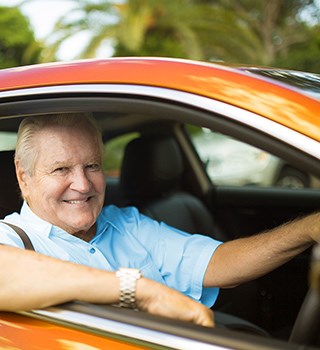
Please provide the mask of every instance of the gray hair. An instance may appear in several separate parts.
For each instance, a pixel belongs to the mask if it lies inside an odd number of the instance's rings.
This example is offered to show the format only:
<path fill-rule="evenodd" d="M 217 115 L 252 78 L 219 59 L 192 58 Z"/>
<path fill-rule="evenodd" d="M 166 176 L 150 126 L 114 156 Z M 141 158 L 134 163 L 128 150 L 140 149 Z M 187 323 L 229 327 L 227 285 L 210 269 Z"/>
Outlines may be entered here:
<path fill-rule="evenodd" d="M 35 168 L 36 160 L 38 156 L 38 151 L 36 145 L 37 138 L 36 137 L 37 133 L 46 128 L 54 126 L 69 127 L 80 129 L 88 130 L 97 141 L 100 149 L 101 157 L 104 149 L 101 132 L 94 118 L 88 113 L 59 113 L 57 114 L 48 114 L 43 116 L 29 117 L 23 119 L 19 126 L 15 156 L 15 160 L 19 160 L 23 169 L 30 175 L 33 175 Z"/>

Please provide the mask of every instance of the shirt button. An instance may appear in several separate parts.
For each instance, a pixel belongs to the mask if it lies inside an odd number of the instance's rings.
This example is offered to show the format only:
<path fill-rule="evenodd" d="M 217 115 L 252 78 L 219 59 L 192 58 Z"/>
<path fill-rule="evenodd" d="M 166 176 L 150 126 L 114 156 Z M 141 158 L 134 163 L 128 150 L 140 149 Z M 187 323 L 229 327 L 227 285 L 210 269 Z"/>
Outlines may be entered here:
<path fill-rule="evenodd" d="M 88 251 L 92 254 L 94 254 L 96 250 L 94 249 L 96 248 L 92 248 Z"/>

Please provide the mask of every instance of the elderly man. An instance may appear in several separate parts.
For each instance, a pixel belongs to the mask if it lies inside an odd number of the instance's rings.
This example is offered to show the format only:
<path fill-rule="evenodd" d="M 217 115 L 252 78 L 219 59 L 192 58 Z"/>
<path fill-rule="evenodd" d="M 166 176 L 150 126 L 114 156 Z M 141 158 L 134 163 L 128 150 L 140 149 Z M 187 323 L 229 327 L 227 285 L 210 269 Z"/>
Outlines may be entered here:
<path fill-rule="evenodd" d="M 15 160 L 17 177 L 24 201 L 20 214 L 14 213 L 6 217 L 5 221 L 23 229 L 29 237 L 38 253 L 78 264 L 69 264 L 70 272 L 58 274 L 55 269 L 63 270 L 61 262 L 39 255 L 37 264 L 30 264 L 35 255 L 22 257 L 29 262 L 28 272 L 31 277 L 41 260 L 49 259 L 47 263 L 51 269 L 44 278 L 49 282 L 37 291 L 37 298 L 30 296 L 11 308 L 41 307 L 61 301 L 76 299 L 107 303 L 117 301 L 120 293 L 120 303 L 133 307 L 136 302 L 140 309 L 159 314 L 165 314 L 207 325 L 213 324 L 207 308 L 200 308 L 187 297 L 189 313 L 183 315 L 174 304 L 175 300 L 179 306 L 184 303 L 185 297 L 161 286 L 166 285 L 208 306 L 212 306 L 218 294 L 218 287 L 231 287 L 260 276 L 284 263 L 311 245 L 320 235 L 319 214 L 315 214 L 260 235 L 241 239 L 223 244 L 207 237 L 199 235 L 189 235 L 141 215 L 133 208 L 104 207 L 105 180 L 102 168 L 103 145 L 100 134 L 92 119 L 82 115 L 52 115 L 47 117 L 27 118 L 20 124 Z M 90 266 L 92 277 L 101 274 L 101 280 L 105 279 L 108 291 L 98 296 L 90 288 L 90 284 L 83 283 L 78 289 L 84 292 L 80 297 L 72 292 L 69 280 L 64 288 L 64 282 L 71 275 L 77 275 L 77 280 L 84 280 L 89 268 L 80 265 Z M 0 243 L 16 247 L 23 247 L 22 241 L 13 229 L 4 223 L 0 223 Z M 174 300 L 167 304 L 156 299 L 155 290 L 159 291 L 159 297 Z M 142 284 L 150 284 L 154 289 L 152 295 L 145 292 Z M 10 287 L 7 292 L 1 290 L 0 296 L 5 300 L 9 297 Z M 59 276 L 59 286 L 52 286 L 54 276 Z M 107 275 L 100 270 L 118 271 Z M 133 301 L 123 300 L 128 293 Z M 62 295 L 53 295 L 57 287 Z M 2 271 L 3 280 L 10 278 Z M 123 284 L 131 286 L 124 291 Z M 7 272 L 14 270 L 11 264 Z M 170 310 L 164 311 L 165 304 Z M 123 271 L 121 267 L 131 268 Z"/>

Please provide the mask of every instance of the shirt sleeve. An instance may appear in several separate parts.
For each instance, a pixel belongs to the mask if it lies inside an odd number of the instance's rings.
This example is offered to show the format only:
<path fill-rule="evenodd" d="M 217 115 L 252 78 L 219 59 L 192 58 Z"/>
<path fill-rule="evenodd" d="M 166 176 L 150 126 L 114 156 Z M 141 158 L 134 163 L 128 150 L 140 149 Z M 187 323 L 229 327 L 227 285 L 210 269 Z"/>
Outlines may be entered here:
<path fill-rule="evenodd" d="M 162 259 L 161 266 L 161 272 L 168 284 L 172 283 L 178 286 L 178 290 L 188 295 L 206 305 L 211 307 L 217 299 L 219 292 L 219 288 L 204 288 L 203 285 L 204 276 L 211 258 L 216 249 L 221 243 L 206 236 L 198 234 L 187 234 L 169 226 L 163 223 L 159 223 L 159 232 L 162 249 L 157 253 L 160 254 L 159 261 Z"/>
<path fill-rule="evenodd" d="M 200 234 L 189 234 L 169 226 L 162 222 L 160 223 L 141 214 L 134 208 L 129 209 L 131 220 L 135 217 L 135 233 L 141 242 L 150 253 L 162 276 L 168 286 L 174 288 L 200 302 L 210 307 L 213 305 L 217 298 L 219 292 L 219 288 L 203 288 L 203 282 L 206 270 L 212 255 L 221 242 Z"/>

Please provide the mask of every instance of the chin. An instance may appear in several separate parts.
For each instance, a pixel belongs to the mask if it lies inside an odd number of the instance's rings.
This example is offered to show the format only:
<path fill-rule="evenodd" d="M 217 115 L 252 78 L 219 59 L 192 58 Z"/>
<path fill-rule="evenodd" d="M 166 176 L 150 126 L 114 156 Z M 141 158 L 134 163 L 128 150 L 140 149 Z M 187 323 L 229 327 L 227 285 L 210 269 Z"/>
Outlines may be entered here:
<path fill-rule="evenodd" d="M 72 226 L 73 228 L 76 232 L 81 231 L 87 231 L 94 225 L 95 221 L 90 221 L 89 223 L 85 223 L 77 225 L 78 224 L 75 224 Z"/>
<path fill-rule="evenodd" d="M 87 231 L 94 225 L 95 221 L 96 220 L 87 220 L 89 221 L 75 222 L 68 222 L 63 224 L 65 225 L 61 227 L 63 228 L 63 227 L 67 228 L 66 231 L 70 233 L 75 233 L 81 231 Z"/>
<path fill-rule="evenodd" d="M 62 228 L 64 227 L 68 228 L 67 232 L 74 231 L 72 232 L 87 231 L 95 224 L 98 216 L 97 214 L 96 216 L 94 212 L 87 213 L 81 212 L 78 214 L 76 216 L 74 212 L 73 215 L 69 215 L 69 221 L 65 221 L 61 220 L 63 226 L 59 226 Z M 64 213 L 64 218 L 66 214 L 67 213 Z"/>

